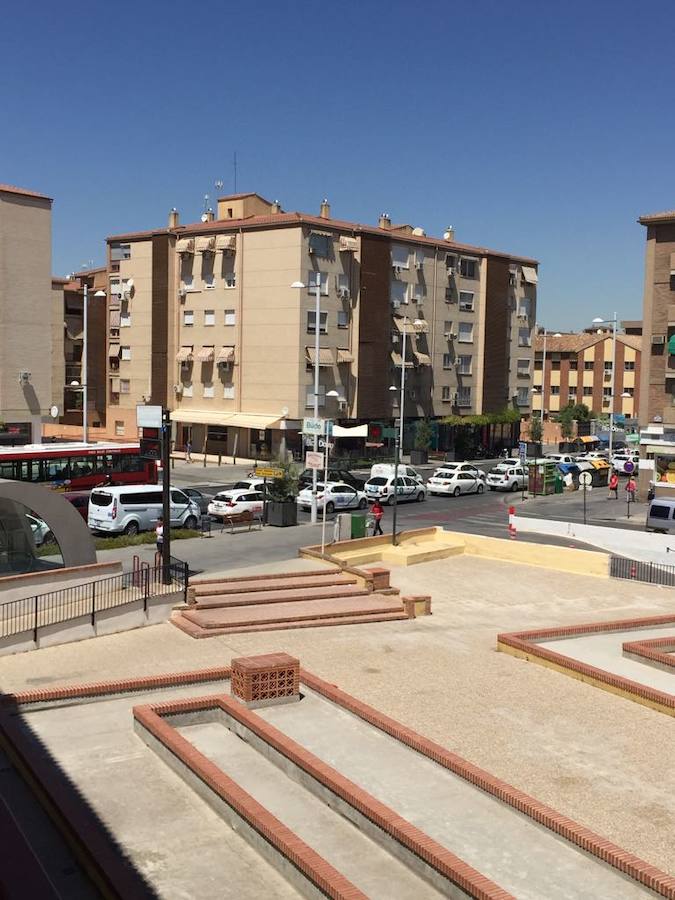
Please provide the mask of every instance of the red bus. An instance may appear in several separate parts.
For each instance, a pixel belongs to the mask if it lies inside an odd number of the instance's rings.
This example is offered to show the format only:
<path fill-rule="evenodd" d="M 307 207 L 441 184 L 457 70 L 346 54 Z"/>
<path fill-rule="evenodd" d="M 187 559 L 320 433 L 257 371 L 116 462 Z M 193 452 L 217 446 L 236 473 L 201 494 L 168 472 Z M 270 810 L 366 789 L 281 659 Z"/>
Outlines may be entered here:
<path fill-rule="evenodd" d="M 138 444 L 93 443 L 52 443 L 7 447 L 0 447 L 0 479 L 49 484 L 55 489 L 68 490 L 87 490 L 103 484 L 156 484 L 158 480 L 156 462 L 140 458 L 140 448 Z"/>

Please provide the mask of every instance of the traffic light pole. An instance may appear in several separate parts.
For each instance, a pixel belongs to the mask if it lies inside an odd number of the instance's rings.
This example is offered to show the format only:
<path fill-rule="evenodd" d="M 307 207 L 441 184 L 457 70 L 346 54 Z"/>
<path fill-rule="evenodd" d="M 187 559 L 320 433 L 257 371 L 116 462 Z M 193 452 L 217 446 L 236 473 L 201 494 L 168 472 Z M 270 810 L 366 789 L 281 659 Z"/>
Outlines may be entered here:
<path fill-rule="evenodd" d="M 171 429 L 170 413 L 168 409 L 162 409 L 162 462 L 163 470 L 162 493 L 163 534 L 162 549 L 162 584 L 171 584 L 171 570 L 170 566 L 171 550 L 170 513 L 171 509 L 170 502 L 170 463 Z"/>

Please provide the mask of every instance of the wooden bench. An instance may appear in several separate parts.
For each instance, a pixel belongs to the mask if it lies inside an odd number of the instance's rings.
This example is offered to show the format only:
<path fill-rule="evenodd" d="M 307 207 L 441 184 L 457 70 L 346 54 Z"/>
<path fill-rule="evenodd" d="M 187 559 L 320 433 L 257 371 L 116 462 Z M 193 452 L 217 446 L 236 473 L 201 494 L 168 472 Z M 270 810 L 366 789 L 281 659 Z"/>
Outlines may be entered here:
<path fill-rule="evenodd" d="M 261 516 L 255 514 L 249 510 L 240 513 L 232 514 L 225 514 L 222 516 L 223 526 L 229 526 L 230 533 L 234 533 L 235 528 L 247 526 L 246 527 L 250 533 L 251 527 L 257 526 L 261 530 L 263 524 Z"/>

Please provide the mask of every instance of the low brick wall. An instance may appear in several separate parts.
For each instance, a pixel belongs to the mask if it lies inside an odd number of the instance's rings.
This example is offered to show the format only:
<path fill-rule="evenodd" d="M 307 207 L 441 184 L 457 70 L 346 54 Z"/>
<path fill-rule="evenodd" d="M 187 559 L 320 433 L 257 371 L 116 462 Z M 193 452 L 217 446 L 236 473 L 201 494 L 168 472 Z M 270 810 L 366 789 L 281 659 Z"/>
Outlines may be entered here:
<path fill-rule="evenodd" d="M 232 659 L 232 694 L 246 704 L 259 704 L 284 700 L 299 699 L 299 660 L 285 653 L 278 653 Z"/>

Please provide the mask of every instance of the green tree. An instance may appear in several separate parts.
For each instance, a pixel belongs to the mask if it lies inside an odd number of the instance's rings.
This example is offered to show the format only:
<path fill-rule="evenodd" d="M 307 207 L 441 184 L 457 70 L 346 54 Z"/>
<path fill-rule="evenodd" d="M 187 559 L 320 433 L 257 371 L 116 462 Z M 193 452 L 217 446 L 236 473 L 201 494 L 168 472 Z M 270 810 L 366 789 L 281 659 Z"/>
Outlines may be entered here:
<path fill-rule="evenodd" d="M 541 418 L 533 416 L 530 421 L 530 440 L 534 442 L 541 442 L 543 435 L 543 426 Z"/>
<path fill-rule="evenodd" d="M 272 467 L 281 469 L 283 473 L 282 477 L 268 482 L 267 491 L 267 496 L 269 500 L 282 502 L 296 497 L 298 493 L 298 485 L 299 473 L 296 465 L 292 462 L 288 460 L 276 460 L 268 464 Z"/>
<path fill-rule="evenodd" d="M 578 421 L 586 421 L 593 418 L 592 412 L 586 404 L 582 403 L 577 403 L 572 408 L 573 413 L 572 418 Z"/>
<path fill-rule="evenodd" d="M 570 404 L 560 412 L 558 419 L 561 427 L 561 434 L 563 438 L 571 438 L 574 432 L 574 419 L 575 421 L 574 411 L 576 407 Z"/>
<path fill-rule="evenodd" d="M 431 424 L 428 419 L 423 419 L 417 423 L 415 432 L 414 445 L 415 449 L 423 451 L 431 449 L 433 437 L 433 429 Z"/>

